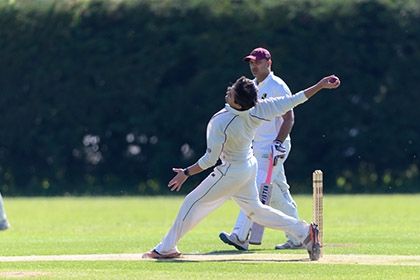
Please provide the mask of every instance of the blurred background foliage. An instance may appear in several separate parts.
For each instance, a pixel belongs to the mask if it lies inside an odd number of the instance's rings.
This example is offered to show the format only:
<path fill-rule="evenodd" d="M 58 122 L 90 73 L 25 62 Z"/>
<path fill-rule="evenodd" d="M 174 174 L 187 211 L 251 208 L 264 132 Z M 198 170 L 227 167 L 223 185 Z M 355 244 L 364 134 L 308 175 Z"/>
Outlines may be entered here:
<path fill-rule="evenodd" d="M 160 0 L 0 0 L 0 128 L 0 190 L 5 195 L 81 195 L 168 194 L 167 183 L 173 176 L 171 167 L 185 167 L 195 162 L 205 151 L 205 130 L 209 118 L 224 105 L 225 87 L 242 75 L 252 78 L 247 64 L 241 59 L 257 46 L 269 48 L 273 58 L 273 72 L 285 80 L 294 93 L 333 73 L 341 78 L 342 86 L 334 92 L 324 91 L 307 104 L 295 109 L 296 120 L 292 135 L 293 148 L 286 165 L 286 173 L 293 193 L 310 193 L 312 171 L 320 168 L 324 173 L 324 188 L 327 193 L 408 193 L 420 191 L 419 157 L 420 53 L 420 2 L 413 0 L 251 0 Z M 208 172 L 188 179 L 181 193 L 189 192 Z"/>

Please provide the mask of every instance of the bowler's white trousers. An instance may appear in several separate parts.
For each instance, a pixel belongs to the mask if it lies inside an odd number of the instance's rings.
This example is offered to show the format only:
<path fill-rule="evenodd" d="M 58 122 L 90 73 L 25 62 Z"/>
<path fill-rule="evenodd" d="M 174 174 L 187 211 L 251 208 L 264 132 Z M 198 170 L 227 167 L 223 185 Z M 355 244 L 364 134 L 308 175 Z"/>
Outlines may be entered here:
<path fill-rule="evenodd" d="M 262 225 L 266 227 L 284 231 L 303 241 L 309 235 L 309 227 L 307 223 L 296 219 L 268 206 L 263 205 L 259 200 L 258 191 L 256 183 L 257 160 L 253 157 L 245 162 L 237 164 L 231 164 L 225 163 L 215 167 L 212 173 L 205 179 L 191 192 L 185 197 L 174 223 L 162 240 L 154 249 L 161 254 L 169 254 L 178 252 L 177 245 L 179 241 L 185 234 L 191 230 L 204 218 L 219 207 L 229 199 L 232 198 L 252 221 Z"/>
<path fill-rule="evenodd" d="M 273 187 L 272 190 L 270 206 L 281 211 L 287 215 L 291 216 L 299 220 L 299 217 L 296 204 L 290 193 L 290 186 L 288 185 L 284 170 L 284 164 L 291 150 L 291 142 L 290 138 L 283 143 L 286 148 L 287 154 L 283 159 L 279 159 L 278 163 L 273 169 L 272 183 Z M 271 147 L 267 146 L 264 150 L 260 148 L 255 151 L 255 155 L 257 159 L 258 163 L 257 184 L 258 188 L 266 179 L 269 161 L 268 159 Z M 253 223 L 241 209 L 231 233 L 237 234 L 239 240 L 244 241 L 248 238 Z M 291 235 L 286 232 L 286 238 L 290 240 L 296 245 L 300 244 L 300 240 Z"/>

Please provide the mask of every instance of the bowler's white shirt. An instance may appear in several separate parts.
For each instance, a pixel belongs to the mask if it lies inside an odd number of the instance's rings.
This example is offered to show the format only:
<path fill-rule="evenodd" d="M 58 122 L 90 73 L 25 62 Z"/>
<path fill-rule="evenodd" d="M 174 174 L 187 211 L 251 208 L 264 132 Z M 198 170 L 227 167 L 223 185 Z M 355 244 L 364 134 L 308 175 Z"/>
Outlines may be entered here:
<path fill-rule="evenodd" d="M 261 125 L 269 122 L 277 116 L 281 116 L 294 107 L 308 100 L 303 91 L 293 95 L 282 97 L 268 98 L 261 100 L 252 108 L 246 111 L 239 111 L 226 104 L 225 107 L 214 115 L 209 122 L 207 128 L 207 151 L 198 161 L 199 166 L 204 169 L 214 166 L 219 158 L 223 163 L 236 164 L 245 164 L 254 155 L 251 147 L 257 128 Z"/>

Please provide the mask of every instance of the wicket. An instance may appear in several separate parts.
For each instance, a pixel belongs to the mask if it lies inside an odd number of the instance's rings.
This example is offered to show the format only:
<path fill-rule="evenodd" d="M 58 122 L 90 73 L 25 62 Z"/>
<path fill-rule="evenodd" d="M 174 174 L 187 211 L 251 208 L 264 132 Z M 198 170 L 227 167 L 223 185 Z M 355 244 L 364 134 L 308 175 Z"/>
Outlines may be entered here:
<path fill-rule="evenodd" d="M 319 233 L 319 241 L 322 248 L 323 246 L 323 172 L 320 170 L 315 170 L 313 173 L 313 221 L 318 225 Z"/>

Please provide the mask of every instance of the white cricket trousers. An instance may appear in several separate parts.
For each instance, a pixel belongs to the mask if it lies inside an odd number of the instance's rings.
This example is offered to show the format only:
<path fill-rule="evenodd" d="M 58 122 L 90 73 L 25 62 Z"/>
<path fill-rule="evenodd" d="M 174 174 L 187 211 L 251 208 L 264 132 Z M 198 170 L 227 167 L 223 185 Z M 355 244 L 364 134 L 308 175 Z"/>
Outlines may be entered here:
<path fill-rule="evenodd" d="M 0 221 L 5 221 L 7 219 L 6 214 L 3 203 L 3 199 L 1 193 L 0 194 Z"/>
<path fill-rule="evenodd" d="M 290 193 L 290 187 L 288 184 L 284 169 L 284 164 L 291 150 L 291 143 L 290 139 L 283 141 L 287 151 L 285 158 L 281 159 L 273 169 L 272 182 L 273 186 L 272 190 L 270 206 L 275 209 L 279 210 L 285 214 L 293 217 L 299 220 L 299 217 L 296 204 Z M 240 211 L 234 226 L 232 233 L 237 234 L 239 240 L 244 241 L 248 238 L 253 223 L 242 210 Z M 265 180 L 267 175 L 269 160 L 270 146 L 269 149 L 260 150 L 256 151 L 256 156 L 258 163 L 257 186 L 259 187 Z M 301 241 L 292 235 L 285 233 L 287 239 L 291 240 L 293 244 L 298 245 Z"/>
<path fill-rule="evenodd" d="M 204 218 L 219 207 L 231 197 L 251 220 L 267 227 L 287 232 L 302 241 L 309 235 L 309 227 L 307 223 L 296 219 L 268 206 L 263 205 L 259 200 L 256 183 L 257 163 L 256 159 L 253 157 L 246 162 L 238 164 L 229 164 L 225 163 L 214 168 L 213 172 L 205 179 L 190 193 L 185 197 L 177 216 L 173 224 L 160 243 L 154 249 L 161 254 L 169 254 L 178 252 L 177 245 L 179 241 L 185 234 L 191 230 Z"/>

